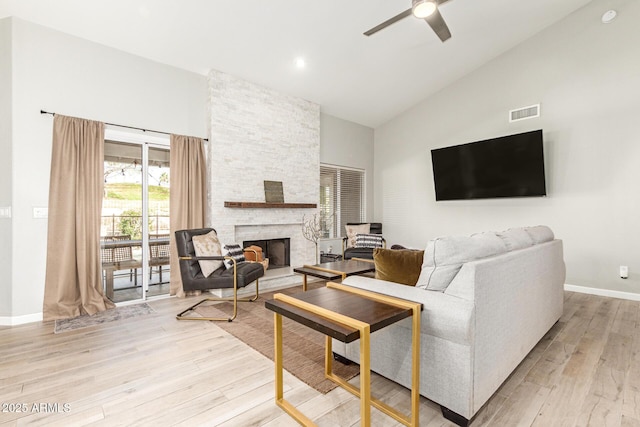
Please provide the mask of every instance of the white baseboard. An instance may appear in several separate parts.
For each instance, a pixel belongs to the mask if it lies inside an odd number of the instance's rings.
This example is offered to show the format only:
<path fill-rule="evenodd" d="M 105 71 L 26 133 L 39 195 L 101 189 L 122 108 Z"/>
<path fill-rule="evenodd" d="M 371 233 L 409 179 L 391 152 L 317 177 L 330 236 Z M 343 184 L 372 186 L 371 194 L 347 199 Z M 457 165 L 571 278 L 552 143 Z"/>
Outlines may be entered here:
<path fill-rule="evenodd" d="M 590 294 L 600 296 L 630 300 L 636 301 L 640 301 L 640 294 L 636 293 L 627 292 L 604 289 L 599 288 L 595 288 L 565 284 L 563 289 L 567 291 L 576 292 Z"/>
<path fill-rule="evenodd" d="M 636 301 L 640 301 L 640 293 L 635 293 L 596 288 L 566 284 L 564 286 L 564 290 L 569 291 L 589 294 L 614 298 L 624 299 Z M 18 316 L 0 316 L 0 326 L 13 326 L 43 321 L 43 313 L 35 313 L 33 314 Z M 262 287 L 261 285 L 261 291 L 266 291 Z M 128 304 L 118 304 L 119 306 Z"/>
<path fill-rule="evenodd" d="M 20 325 L 28 323 L 39 322 L 43 320 L 43 313 L 36 313 L 32 314 L 19 316 L 0 316 L 0 326 L 13 326 Z"/>

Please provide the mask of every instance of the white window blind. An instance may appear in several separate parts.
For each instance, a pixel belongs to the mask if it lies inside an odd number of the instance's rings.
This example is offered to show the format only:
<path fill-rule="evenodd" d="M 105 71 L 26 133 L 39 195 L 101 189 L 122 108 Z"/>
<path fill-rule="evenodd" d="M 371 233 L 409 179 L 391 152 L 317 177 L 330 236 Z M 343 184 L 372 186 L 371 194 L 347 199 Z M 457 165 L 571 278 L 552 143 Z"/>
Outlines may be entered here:
<path fill-rule="evenodd" d="M 320 210 L 322 230 L 325 238 L 341 237 L 345 235 L 344 224 L 364 221 L 364 186 L 365 176 L 363 170 L 353 169 L 327 165 L 320 165 Z"/>

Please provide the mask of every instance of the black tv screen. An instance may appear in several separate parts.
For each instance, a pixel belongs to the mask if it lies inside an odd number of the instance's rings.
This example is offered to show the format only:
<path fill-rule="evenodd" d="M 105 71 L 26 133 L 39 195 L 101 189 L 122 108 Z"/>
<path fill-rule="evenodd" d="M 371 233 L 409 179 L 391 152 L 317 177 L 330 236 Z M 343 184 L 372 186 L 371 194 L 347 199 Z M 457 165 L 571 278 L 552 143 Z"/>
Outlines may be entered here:
<path fill-rule="evenodd" d="M 546 196 L 542 129 L 523 133 L 443 148 L 431 150 L 436 201 L 447 200 L 474 199 L 489 198 Z"/>

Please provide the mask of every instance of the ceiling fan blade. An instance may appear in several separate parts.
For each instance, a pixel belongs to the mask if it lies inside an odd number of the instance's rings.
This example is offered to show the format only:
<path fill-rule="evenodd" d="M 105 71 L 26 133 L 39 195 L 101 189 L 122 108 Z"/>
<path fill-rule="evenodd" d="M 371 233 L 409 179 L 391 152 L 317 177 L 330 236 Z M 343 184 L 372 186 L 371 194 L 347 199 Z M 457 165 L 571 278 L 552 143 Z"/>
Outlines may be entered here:
<path fill-rule="evenodd" d="M 404 19 L 412 14 L 412 10 L 411 8 L 397 15 L 378 25 L 374 27 L 363 33 L 364 35 L 369 36 L 395 23 L 400 20 Z"/>
<path fill-rule="evenodd" d="M 436 34 L 441 40 L 443 42 L 451 38 L 451 34 L 449 29 L 438 9 L 434 13 L 424 20 L 429 24 Z"/>

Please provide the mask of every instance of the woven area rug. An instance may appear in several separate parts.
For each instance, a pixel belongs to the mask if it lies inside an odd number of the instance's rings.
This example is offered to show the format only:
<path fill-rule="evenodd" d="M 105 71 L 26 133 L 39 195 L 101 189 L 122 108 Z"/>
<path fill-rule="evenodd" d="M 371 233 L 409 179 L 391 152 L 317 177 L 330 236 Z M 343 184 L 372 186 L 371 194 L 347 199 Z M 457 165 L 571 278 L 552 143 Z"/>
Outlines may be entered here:
<path fill-rule="evenodd" d="M 338 386 L 324 377 L 324 358 L 325 336 L 320 333 L 287 318 L 283 316 L 283 368 L 313 388 L 324 394 Z M 265 308 L 265 301 L 272 298 L 275 293 L 291 294 L 301 292 L 301 286 L 296 286 L 291 288 L 261 294 L 259 299 L 252 303 L 238 303 L 238 315 L 233 322 L 215 322 L 218 326 L 272 360 L 274 356 L 274 326 L 273 322 L 274 312 Z M 213 303 L 196 308 L 196 313 L 205 317 L 215 317 L 230 316 L 233 311 L 233 303 Z M 359 365 L 355 364 L 347 365 L 334 360 L 333 366 L 334 373 L 346 379 L 350 379 L 359 374 Z M 324 286 L 324 282 L 309 283 L 308 289 Z"/>
<path fill-rule="evenodd" d="M 114 308 L 92 315 L 84 315 L 68 319 L 59 319 L 55 321 L 55 326 L 54 333 L 59 333 L 102 324 L 149 314 L 155 311 L 146 303 L 137 304 Z"/>

